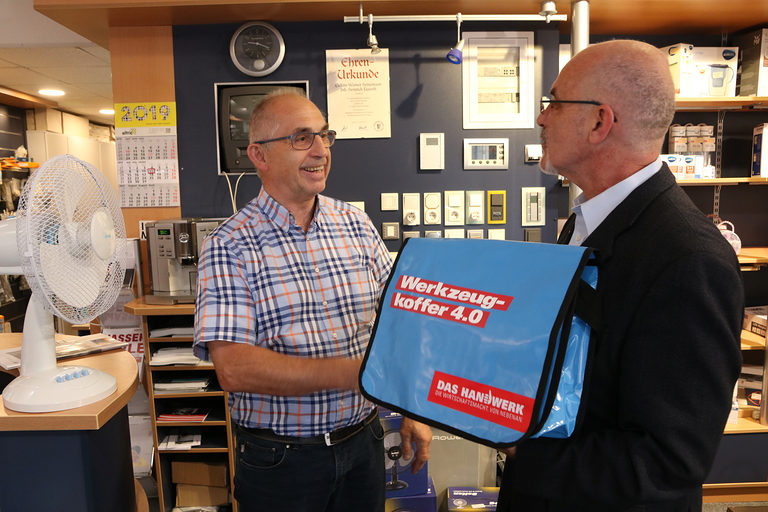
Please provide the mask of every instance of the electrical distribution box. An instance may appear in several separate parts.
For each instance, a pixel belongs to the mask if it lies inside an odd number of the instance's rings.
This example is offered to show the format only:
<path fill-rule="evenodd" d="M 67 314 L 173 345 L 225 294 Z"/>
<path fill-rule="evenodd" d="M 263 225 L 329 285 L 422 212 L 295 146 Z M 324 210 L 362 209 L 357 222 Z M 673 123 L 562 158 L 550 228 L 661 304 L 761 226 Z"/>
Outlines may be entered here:
<path fill-rule="evenodd" d="M 444 191 L 445 209 L 445 214 L 444 225 L 449 226 L 464 225 L 465 214 L 464 195 L 464 191 Z"/>
<path fill-rule="evenodd" d="M 441 209 L 442 209 L 441 192 L 425 192 L 423 198 L 424 204 L 424 225 L 432 225 L 441 224 L 442 220 Z"/>
<path fill-rule="evenodd" d="M 522 187 L 522 209 L 521 222 L 523 226 L 531 226 L 544 225 L 545 197 L 545 187 Z"/>
<path fill-rule="evenodd" d="M 481 191 L 466 191 L 466 224 L 470 225 L 475 224 L 484 224 L 484 192 L 480 190 Z"/>
<path fill-rule="evenodd" d="M 487 192 L 488 198 L 487 205 L 488 203 L 488 224 L 502 224 L 506 223 L 506 190 L 492 190 Z"/>
<path fill-rule="evenodd" d="M 420 170 L 440 170 L 444 169 L 444 133 L 420 133 Z"/>
<path fill-rule="evenodd" d="M 420 214 L 420 193 L 403 193 L 403 225 L 410 226 L 418 225 L 421 223 Z"/>

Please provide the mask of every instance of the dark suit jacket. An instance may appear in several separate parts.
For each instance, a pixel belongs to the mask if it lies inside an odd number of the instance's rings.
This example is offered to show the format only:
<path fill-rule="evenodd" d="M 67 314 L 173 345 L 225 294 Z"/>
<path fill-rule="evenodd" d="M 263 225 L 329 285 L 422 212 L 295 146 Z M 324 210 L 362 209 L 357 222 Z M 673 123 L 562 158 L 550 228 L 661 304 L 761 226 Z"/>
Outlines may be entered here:
<path fill-rule="evenodd" d="M 695 207 L 665 167 L 632 192 L 583 243 L 598 250 L 599 263 L 598 291 L 603 325 L 591 338 L 595 349 L 582 402 L 583 423 L 570 439 L 530 439 L 519 444 L 516 458 L 507 460 L 498 511 L 701 511 L 701 485 L 709 471 L 731 407 L 732 393 L 741 367 L 740 334 L 744 306 L 740 271 L 735 253 L 711 221 Z"/>

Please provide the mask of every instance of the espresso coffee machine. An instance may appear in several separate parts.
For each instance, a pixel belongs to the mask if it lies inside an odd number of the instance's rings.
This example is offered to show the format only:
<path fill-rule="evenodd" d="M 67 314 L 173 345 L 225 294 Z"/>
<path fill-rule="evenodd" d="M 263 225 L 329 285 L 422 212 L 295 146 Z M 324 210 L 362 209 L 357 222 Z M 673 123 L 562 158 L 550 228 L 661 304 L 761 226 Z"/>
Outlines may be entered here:
<path fill-rule="evenodd" d="M 145 223 L 149 261 L 151 294 L 145 296 L 145 303 L 150 304 L 195 303 L 197 276 L 197 262 L 205 236 L 218 226 L 223 219 L 175 219 L 149 222 Z"/>

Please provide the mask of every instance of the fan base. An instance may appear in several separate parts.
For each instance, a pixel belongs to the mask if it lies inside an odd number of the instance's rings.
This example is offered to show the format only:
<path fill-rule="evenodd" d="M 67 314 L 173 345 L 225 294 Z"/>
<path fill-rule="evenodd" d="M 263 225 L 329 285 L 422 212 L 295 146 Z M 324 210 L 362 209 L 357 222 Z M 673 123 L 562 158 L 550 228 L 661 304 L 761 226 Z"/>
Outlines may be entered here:
<path fill-rule="evenodd" d="M 33 413 L 59 411 L 87 405 L 105 398 L 113 393 L 117 388 L 116 378 L 111 375 L 98 369 L 81 366 L 56 366 L 58 367 L 31 375 L 18 377 L 5 388 L 2 395 L 4 406 L 8 409 L 19 412 L 28 412 Z"/>

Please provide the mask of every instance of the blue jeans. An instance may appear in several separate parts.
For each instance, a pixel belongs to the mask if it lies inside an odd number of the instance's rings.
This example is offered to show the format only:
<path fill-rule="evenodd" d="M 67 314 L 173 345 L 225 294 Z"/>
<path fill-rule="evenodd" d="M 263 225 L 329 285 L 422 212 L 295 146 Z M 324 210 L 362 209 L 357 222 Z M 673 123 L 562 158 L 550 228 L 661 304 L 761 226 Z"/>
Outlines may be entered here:
<path fill-rule="evenodd" d="M 322 444 L 291 444 L 263 439 L 242 429 L 237 429 L 237 458 L 234 483 L 234 496 L 243 512 L 283 511 L 290 512 L 384 512 L 385 494 L 385 484 L 383 430 L 377 417 L 360 432 L 347 440 L 329 447 Z"/>

